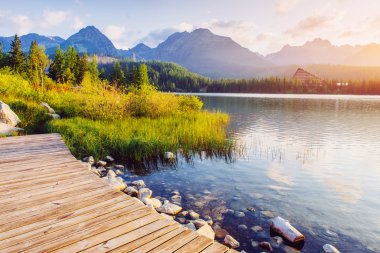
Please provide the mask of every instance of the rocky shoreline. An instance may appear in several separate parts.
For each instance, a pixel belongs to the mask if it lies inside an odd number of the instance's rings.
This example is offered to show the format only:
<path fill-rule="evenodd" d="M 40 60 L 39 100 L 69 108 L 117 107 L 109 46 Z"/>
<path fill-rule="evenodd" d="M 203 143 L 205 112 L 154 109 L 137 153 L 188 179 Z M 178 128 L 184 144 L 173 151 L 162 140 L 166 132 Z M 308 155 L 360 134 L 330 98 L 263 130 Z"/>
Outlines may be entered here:
<path fill-rule="evenodd" d="M 143 180 L 133 180 L 135 176 L 129 176 L 127 180 L 124 179 L 126 169 L 123 165 L 115 164 L 115 159 L 108 155 L 104 160 L 95 161 L 92 156 L 81 159 L 85 163 L 92 172 L 103 179 L 114 188 L 136 198 L 150 208 L 156 211 L 166 218 L 171 220 L 175 220 L 183 226 L 209 238 L 218 240 L 228 246 L 237 249 L 241 246 L 240 242 L 233 237 L 221 224 L 224 215 L 228 215 L 237 218 L 245 217 L 246 213 L 257 211 L 254 207 L 249 207 L 244 210 L 238 210 L 228 209 L 221 206 L 213 208 L 209 215 L 200 214 L 193 210 L 183 210 L 181 202 L 183 197 L 178 190 L 172 191 L 170 198 L 158 196 L 153 196 L 153 191 L 149 189 Z M 271 237 L 271 241 L 260 241 L 251 240 L 251 246 L 257 250 L 272 251 L 277 248 L 282 244 L 293 245 L 297 246 L 304 243 L 305 237 L 286 220 L 280 217 L 276 217 L 269 211 L 261 211 L 261 214 L 270 220 L 269 231 L 275 235 Z M 193 205 L 197 207 L 202 207 L 208 203 L 205 198 L 196 198 L 190 194 L 183 196 L 187 199 L 193 199 Z M 340 251 L 330 244 L 327 244 L 322 247 L 321 251 L 325 253 L 339 253 Z M 266 229 L 257 225 L 250 228 L 253 233 L 259 233 Z M 244 224 L 240 224 L 237 229 L 243 231 L 250 229 Z M 207 196 L 212 192 L 204 191 L 203 194 Z"/>

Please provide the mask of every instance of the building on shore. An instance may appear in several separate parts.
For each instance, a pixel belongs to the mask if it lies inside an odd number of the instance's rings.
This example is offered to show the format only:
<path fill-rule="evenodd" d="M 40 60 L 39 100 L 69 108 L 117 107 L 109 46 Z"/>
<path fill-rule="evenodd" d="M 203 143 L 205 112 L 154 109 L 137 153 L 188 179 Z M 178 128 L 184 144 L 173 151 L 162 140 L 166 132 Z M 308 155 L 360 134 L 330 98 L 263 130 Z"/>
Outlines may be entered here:
<path fill-rule="evenodd" d="M 322 83 L 322 79 L 319 77 L 307 71 L 302 68 L 298 68 L 296 72 L 294 74 L 292 78 L 292 80 L 294 80 L 302 85 L 321 85 Z"/>

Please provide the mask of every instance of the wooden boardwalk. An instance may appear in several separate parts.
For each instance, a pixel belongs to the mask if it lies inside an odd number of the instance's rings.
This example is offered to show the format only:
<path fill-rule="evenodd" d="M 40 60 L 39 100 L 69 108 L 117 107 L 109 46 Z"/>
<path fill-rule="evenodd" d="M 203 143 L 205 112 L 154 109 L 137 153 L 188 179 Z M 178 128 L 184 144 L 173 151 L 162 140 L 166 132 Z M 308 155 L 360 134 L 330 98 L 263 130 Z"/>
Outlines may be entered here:
<path fill-rule="evenodd" d="M 104 181 L 92 173 L 77 160 L 73 157 L 58 134 L 47 134 L 16 137 L 0 138 L 0 252 L 140 252 L 237 252 L 185 228 L 176 222 L 168 220 L 144 205 L 139 201 L 121 192 L 117 192 Z"/>

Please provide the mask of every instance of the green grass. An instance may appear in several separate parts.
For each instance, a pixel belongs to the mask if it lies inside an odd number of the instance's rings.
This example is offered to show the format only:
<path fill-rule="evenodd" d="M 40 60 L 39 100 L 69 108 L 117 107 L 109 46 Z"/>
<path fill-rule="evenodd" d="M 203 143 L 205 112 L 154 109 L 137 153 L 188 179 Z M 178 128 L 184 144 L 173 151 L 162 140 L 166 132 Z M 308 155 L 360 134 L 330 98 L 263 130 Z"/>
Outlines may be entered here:
<path fill-rule="evenodd" d="M 186 156 L 204 151 L 209 155 L 216 155 L 229 156 L 233 148 L 234 144 L 226 139 L 226 130 L 229 120 L 228 115 L 221 113 L 214 113 L 201 110 L 203 104 L 198 98 L 189 96 L 180 96 L 158 92 L 150 86 L 145 86 L 140 90 L 136 90 L 126 94 L 118 89 L 100 81 L 93 81 L 88 75 L 84 79 L 80 88 L 74 88 L 68 85 L 59 85 L 46 78 L 44 87 L 34 87 L 21 77 L 3 69 L 0 73 L 0 99 L 9 105 L 19 116 L 22 122 L 20 126 L 24 128 L 27 134 L 51 132 L 57 132 L 61 134 L 73 154 L 79 158 L 88 155 L 93 155 L 98 159 L 108 155 L 124 160 L 138 162 L 160 160 L 166 151 L 176 152 L 180 150 Z M 60 120 L 50 120 L 39 103 L 43 101 L 48 103 L 64 118 Z"/>

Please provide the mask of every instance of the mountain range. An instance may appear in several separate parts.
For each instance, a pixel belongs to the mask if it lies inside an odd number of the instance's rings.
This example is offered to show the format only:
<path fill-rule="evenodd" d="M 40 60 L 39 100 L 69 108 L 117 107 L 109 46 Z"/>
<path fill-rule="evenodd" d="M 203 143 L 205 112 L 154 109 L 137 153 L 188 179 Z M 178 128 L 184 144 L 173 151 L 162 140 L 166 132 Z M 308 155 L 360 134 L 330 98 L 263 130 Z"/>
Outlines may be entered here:
<path fill-rule="evenodd" d="M 213 34 L 209 29 L 197 29 L 191 32 L 178 32 L 171 35 L 163 42 L 153 49 L 141 43 L 128 50 L 117 49 L 112 42 L 93 25 L 82 29 L 65 40 L 57 36 L 44 36 L 33 33 L 21 36 L 22 48 L 26 53 L 29 49 L 30 43 L 34 40 L 45 47 L 48 54 L 52 55 L 59 44 L 63 50 L 72 45 L 78 52 L 118 58 L 130 57 L 139 60 L 157 60 L 176 63 L 194 72 L 213 78 L 241 78 L 262 76 L 267 73 L 276 74 L 276 69 L 284 69 L 284 66 L 293 65 L 327 64 L 332 65 L 363 66 L 380 66 L 380 44 L 374 44 L 354 46 L 348 45 L 336 46 L 325 40 L 317 38 L 300 46 L 285 45 L 280 51 L 264 56 L 243 47 L 230 38 Z M 9 51 L 13 37 L 0 37 L 5 52 Z"/>

